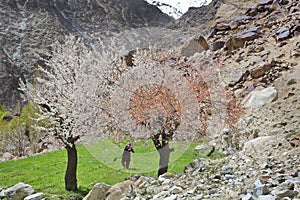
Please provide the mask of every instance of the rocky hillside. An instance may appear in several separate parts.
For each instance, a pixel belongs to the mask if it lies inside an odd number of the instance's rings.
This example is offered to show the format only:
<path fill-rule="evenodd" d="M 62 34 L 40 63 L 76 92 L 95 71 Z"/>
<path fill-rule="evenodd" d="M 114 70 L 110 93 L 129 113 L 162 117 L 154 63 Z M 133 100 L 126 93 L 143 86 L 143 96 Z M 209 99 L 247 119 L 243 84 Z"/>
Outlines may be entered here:
<path fill-rule="evenodd" d="M 157 178 L 138 175 L 131 176 L 125 181 L 112 186 L 101 183 L 97 184 L 85 199 L 167 199 L 171 200 L 188 199 L 231 199 L 254 200 L 300 199 L 300 83 L 300 4 L 298 0 L 257 0 L 253 1 L 243 0 L 216 0 L 204 8 L 195 8 L 191 9 L 177 21 L 169 22 L 167 17 L 168 27 L 190 34 L 194 34 L 196 39 L 203 35 L 201 40 L 191 40 L 192 48 L 188 50 L 187 59 L 203 60 L 211 60 L 218 57 L 221 61 L 219 73 L 223 79 L 223 83 L 243 104 L 246 112 L 238 124 L 237 133 L 227 129 L 221 134 L 217 133 L 208 135 L 206 139 L 210 145 L 214 145 L 217 150 L 224 152 L 228 156 L 219 160 L 212 160 L 200 158 L 189 165 L 182 174 L 175 175 L 167 173 Z M 50 17 L 46 9 L 39 11 L 40 19 L 46 22 L 34 23 L 28 19 L 35 15 L 28 15 L 24 18 L 22 13 L 15 19 L 20 24 L 13 27 L 15 31 L 10 40 L 14 47 L 9 48 L 9 42 L 2 43 L 1 58 L 2 66 L 19 66 L 11 74 L 15 73 L 19 75 L 25 72 L 18 52 L 23 52 L 29 55 L 34 54 L 26 51 L 20 40 L 32 40 L 36 37 L 25 37 L 24 30 L 28 30 L 29 34 L 42 34 L 45 39 L 54 37 L 46 31 L 51 28 L 58 35 L 74 31 L 89 40 L 93 36 L 110 34 L 90 31 L 88 35 L 84 30 L 93 29 L 87 25 L 83 26 L 84 20 L 72 21 L 72 11 L 73 7 L 69 5 L 63 10 L 57 10 L 54 18 Z M 155 29 L 136 29 L 135 33 L 145 35 L 155 30 L 155 36 L 163 38 L 160 45 L 180 44 L 187 36 L 173 31 L 172 35 L 163 33 L 160 22 Z M 125 38 L 129 41 L 138 41 L 134 39 L 141 36 L 132 37 L 132 32 L 128 30 L 118 34 L 117 38 Z M 24 4 L 9 2 L 8 6 L 16 5 L 14 9 L 25 9 Z M 49 45 L 48 40 L 39 40 L 38 43 L 29 43 L 26 45 Z M 23 29 L 25 23 L 27 27 L 33 26 L 40 27 L 39 31 L 30 32 L 30 28 Z M 51 1 L 51 9 L 55 10 L 58 1 Z M 99 6 L 105 10 L 105 6 L 95 0 L 95 5 Z M 5 8 L 1 15 L 7 15 L 17 11 L 4 12 Z M 1 34 L 5 32 L 7 28 L 2 28 Z M 168 35 L 172 42 L 167 42 Z M 180 45 L 178 47 L 179 51 L 183 52 Z M 92 17 L 85 20 L 94 20 Z M 62 3 L 59 7 L 67 5 Z M 22 49 L 22 51 L 12 51 Z M 128 49 L 133 47 L 129 45 Z"/>
<path fill-rule="evenodd" d="M 203 43 L 197 44 L 203 48 L 194 48 L 195 55 L 190 59 L 203 57 L 207 59 L 216 58 L 222 58 L 220 73 L 226 86 L 230 90 L 242 101 L 245 108 L 245 113 L 238 125 L 237 133 L 225 129 L 223 135 L 216 134 L 207 138 L 209 144 L 215 145 L 216 149 L 223 151 L 227 155 L 224 159 L 214 160 L 200 158 L 196 160 L 187 167 L 182 174 L 175 175 L 167 173 L 157 178 L 138 175 L 131 176 L 125 181 L 112 186 L 101 183 L 97 184 L 85 199 L 166 199 L 170 200 L 189 199 L 238 199 L 247 200 L 254 199 L 265 200 L 288 199 L 300 199 L 300 89 L 300 65 L 299 61 L 300 51 L 300 3 L 296 0 L 262 0 L 258 1 L 224 1 L 216 6 L 214 19 L 205 38 L 209 48 L 204 48 Z M 185 20 L 198 10 L 192 10 L 180 19 Z M 178 21 L 172 25 L 183 23 Z M 198 32 L 197 38 L 202 33 Z"/>
<path fill-rule="evenodd" d="M 63 41 L 66 34 L 73 34 L 84 38 L 88 43 L 93 44 L 95 40 L 110 36 L 114 33 L 118 33 L 129 29 L 147 27 L 160 27 L 170 22 L 172 18 L 163 13 L 156 7 L 150 5 L 142 0 L 130 0 L 126 1 L 110 0 L 94 0 L 90 1 L 84 0 L 71 1 L 51 0 L 37 0 L 0 0 L 0 7 L 0 78 L 1 82 L 0 99 L 0 105 L 4 105 L 8 109 L 12 109 L 20 97 L 18 90 L 18 78 L 23 77 L 30 78 L 32 74 L 32 69 L 36 65 L 39 55 L 50 51 L 50 46 L 54 40 Z"/>

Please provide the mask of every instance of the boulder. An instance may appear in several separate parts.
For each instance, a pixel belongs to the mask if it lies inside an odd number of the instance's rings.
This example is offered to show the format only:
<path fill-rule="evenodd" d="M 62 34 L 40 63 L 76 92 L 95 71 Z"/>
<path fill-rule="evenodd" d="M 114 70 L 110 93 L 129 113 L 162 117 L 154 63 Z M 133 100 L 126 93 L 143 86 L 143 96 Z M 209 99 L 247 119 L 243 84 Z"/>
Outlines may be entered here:
<path fill-rule="evenodd" d="M 98 184 L 94 185 L 93 189 L 86 195 L 88 196 L 85 196 L 83 200 L 105 200 L 105 195 L 108 190 L 109 190 L 111 186 L 104 183 L 96 183 Z"/>
<path fill-rule="evenodd" d="M 249 94 L 246 97 L 243 101 L 243 105 L 247 108 L 252 109 L 258 108 L 277 99 L 277 92 L 276 88 L 272 87 L 270 87 L 260 90 L 255 90 L 253 91 Z"/>
<path fill-rule="evenodd" d="M 24 200 L 42 200 L 45 196 L 43 193 L 39 192 L 40 193 L 36 193 L 31 195 L 24 198 Z"/>
<path fill-rule="evenodd" d="M 184 56 L 188 57 L 192 56 L 196 53 L 198 52 L 199 53 L 204 51 L 208 49 L 209 47 L 205 38 L 201 36 L 197 39 L 193 39 L 189 40 L 185 43 L 181 49 L 181 54 Z"/>
<path fill-rule="evenodd" d="M 118 183 L 114 185 L 106 192 L 105 197 L 106 195 L 106 200 L 115 200 L 124 198 L 128 193 L 129 195 L 132 190 L 132 188 L 134 183 L 132 181 L 128 180 L 125 181 L 120 183 Z"/>
<path fill-rule="evenodd" d="M 259 64 L 260 65 L 254 67 L 250 69 L 250 74 L 251 78 L 256 79 L 264 75 L 269 72 L 274 65 L 275 65 L 275 61 L 273 60 L 270 62 L 263 62 Z"/>
<path fill-rule="evenodd" d="M 244 143 L 243 151 L 247 152 L 250 151 L 257 149 L 261 149 L 264 145 L 265 146 L 268 141 L 272 141 L 274 138 L 270 136 L 264 136 L 262 137 L 258 137 L 252 140 L 248 141 Z"/>
<path fill-rule="evenodd" d="M 20 182 L 19 183 L 5 190 L 4 193 L 7 199 L 8 200 L 18 200 L 23 199 L 23 198 L 28 196 L 34 193 L 34 191 L 33 187 L 27 184 Z"/>

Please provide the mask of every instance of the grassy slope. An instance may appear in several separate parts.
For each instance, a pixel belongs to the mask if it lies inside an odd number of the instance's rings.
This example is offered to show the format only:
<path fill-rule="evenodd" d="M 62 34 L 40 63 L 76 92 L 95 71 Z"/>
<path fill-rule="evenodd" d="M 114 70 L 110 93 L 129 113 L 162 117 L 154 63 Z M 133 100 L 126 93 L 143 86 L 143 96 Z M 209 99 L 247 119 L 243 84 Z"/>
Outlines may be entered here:
<path fill-rule="evenodd" d="M 36 192 L 42 192 L 52 199 L 65 199 L 71 195 L 84 195 L 92 188 L 95 183 L 102 182 L 112 185 L 123 180 L 130 175 L 140 174 L 156 176 L 156 172 L 158 163 L 158 156 L 151 141 L 146 143 L 140 142 L 133 144 L 136 153 L 132 155 L 132 161 L 131 166 L 132 170 L 128 171 L 124 171 L 120 163 L 120 156 L 124 143 L 119 146 L 112 143 L 110 145 L 106 140 L 105 144 L 101 143 L 93 146 L 88 146 L 78 145 L 78 172 L 77 176 L 79 189 L 78 194 L 71 192 L 65 191 L 64 186 L 64 174 L 66 167 L 66 150 L 60 150 L 27 158 L 14 161 L 0 163 L 0 187 L 6 188 L 19 182 L 23 182 L 29 184 L 34 188 Z M 171 162 L 168 170 L 173 173 L 181 173 L 186 165 L 195 159 L 199 155 L 193 149 L 196 144 L 188 145 L 189 151 L 183 151 L 179 146 L 175 148 L 175 152 L 171 153 Z M 108 151 L 105 157 L 101 157 L 101 152 Z M 101 159 L 106 160 L 105 162 L 100 162 Z M 176 144 L 171 145 L 176 146 Z M 148 165 L 151 170 L 149 170 Z"/>

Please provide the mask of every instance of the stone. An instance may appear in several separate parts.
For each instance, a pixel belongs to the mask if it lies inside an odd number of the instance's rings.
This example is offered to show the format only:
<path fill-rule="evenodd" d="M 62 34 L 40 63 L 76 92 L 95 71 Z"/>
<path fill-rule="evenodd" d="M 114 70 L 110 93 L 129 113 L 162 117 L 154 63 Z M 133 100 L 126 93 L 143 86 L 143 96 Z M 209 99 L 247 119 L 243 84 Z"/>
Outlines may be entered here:
<path fill-rule="evenodd" d="M 254 184 L 255 186 L 253 192 L 253 196 L 257 198 L 262 195 L 266 195 L 270 192 L 269 191 L 266 185 L 263 184 L 259 181 L 261 180 L 257 180 Z"/>
<path fill-rule="evenodd" d="M 168 197 L 163 198 L 165 199 L 163 200 L 176 200 L 177 199 L 177 195 L 172 195 Z"/>
<path fill-rule="evenodd" d="M 243 151 L 251 151 L 256 149 L 260 149 L 263 146 L 269 141 L 272 141 L 273 137 L 269 136 L 261 136 L 263 137 L 258 137 L 249 141 L 245 142 L 244 144 Z"/>
<path fill-rule="evenodd" d="M 160 199 L 165 197 L 171 194 L 167 191 L 161 191 L 161 192 L 153 196 L 153 199 Z"/>
<path fill-rule="evenodd" d="M 281 27 L 281 28 L 277 30 L 276 35 L 276 40 L 278 41 L 282 41 L 290 37 L 291 32 L 289 28 L 287 27 Z"/>
<path fill-rule="evenodd" d="M 258 197 L 258 200 L 276 200 L 276 197 L 271 195 L 262 195 Z"/>
<path fill-rule="evenodd" d="M 241 200 L 251 200 L 252 199 L 252 195 L 249 193 L 245 194 L 247 195 L 242 196 Z"/>
<path fill-rule="evenodd" d="M 13 159 L 14 156 L 10 153 L 8 152 L 4 152 L 1 158 L 0 159 L 1 162 L 7 161 Z"/>
<path fill-rule="evenodd" d="M 223 41 L 216 41 L 211 44 L 212 51 L 216 51 L 224 47 L 225 46 L 225 42 Z"/>
<path fill-rule="evenodd" d="M 109 188 L 105 195 L 106 196 L 106 200 L 112 200 L 121 199 L 125 197 L 126 197 L 126 195 L 131 193 L 132 192 L 133 182 L 129 180 L 126 180 L 126 181 L 119 183 L 116 184 Z"/>
<path fill-rule="evenodd" d="M 275 61 L 273 60 L 269 62 L 263 62 L 253 68 L 250 69 L 250 74 L 251 78 L 255 79 L 259 78 L 264 75 L 268 73 L 275 64 Z"/>
<path fill-rule="evenodd" d="M 170 179 L 175 177 L 175 175 L 169 172 L 167 172 L 159 176 L 159 180 L 160 179 L 166 180 L 164 179 Z"/>
<path fill-rule="evenodd" d="M 209 49 L 209 46 L 206 39 L 202 36 L 199 36 L 199 39 L 198 37 L 197 41 L 205 50 Z"/>
<path fill-rule="evenodd" d="M 299 133 L 291 136 L 290 141 L 290 145 L 294 147 L 300 147 L 300 131 Z"/>
<path fill-rule="evenodd" d="M 298 82 L 296 80 L 292 78 L 293 79 L 288 80 L 287 84 L 288 86 L 291 85 L 296 84 Z"/>
<path fill-rule="evenodd" d="M 3 188 L 0 187 L 0 199 L 4 198 L 5 196 Z"/>
<path fill-rule="evenodd" d="M 225 31 L 230 29 L 230 25 L 229 22 L 225 21 L 220 21 L 222 22 L 217 22 L 215 26 L 214 25 L 215 30 L 220 31 Z"/>
<path fill-rule="evenodd" d="M 225 44 L 226 48 L 230 51 L 232 51 L 239 48 L 244 47 L 245 41 L 239 38 L 235 37 L 230 37 L 226 42 Z"/>
<path fill-rule="evenodd" d="M 19 182 L 19 183 L 5 190 L 4 193 L 7 199 L 10 200 L 19 200 L 34 193 L 34 191 L 33 187 L 29 185 L 22 182 Z"/>
<path fill-rule="evenodd" d="M 234 79 L 234 80 L 231 81 L 228 85 L 229 87 L 233 87 L 238 84 L 240 83 L 244 83 L 250 74 L 249 70 L 246 70 L 246 71 L 237 75 Z"/>
<path fill-rule="evenodd" d="M 221 172 L 221 175 L 232 174 L 233 174 L 233 167 L 231 166 L 226 166 L 228 167 L 224 167 Z"/>
<path fill-rule="evenodd" d="M 273 87 L 269 87 L 261 90 L 255 90 L 253 91 L 249 94 L 246 97 L 242 102 L 245 107 L 251 109 L 255 109 L 260 107 L 268 103 L 275 101 L 277 98 L 278 93 L 277 92 L 276 88 Z"/>
<path fill-rule="evenodd" d="M 261 0 L 259 3 L 259 5 L 266 5 L 274 3 L 273 2 L 273 0 Z"/>
<path fill-rule="evenodd" d="M 259 37 L 259 36 L 255 31 L 251 31 L 247 30 L 243 32 L 237 34 L 236 36 L 244 41 L 254 40 L 255 39 Z"/>
<path fill-rule="evenodd" d="M 213 188 L 209 190 L 208 193 L 210 195 L 216 194 L 220 191 L 217 189 Z"/>
<path fill-rule="evenodd" d="M 233 36 L 228 39 L 225 44 L 228 50 L 232 51 L 239 48 L 244 47 L 246 41 L 254 40 L 255 39 L 260 37 L 259 32 L 261 29 L 261 27 L 259 26 L 255 27 L 253 27 L 241 32 L 240 32 Z"/>
<path fill-rule="evenodd" d="M 105 196 L 106 192 L 110 189 L 111 186 L 104 183 L 98 183 L 96 184 L 95 184 L 92 190 L 85 196 L 83 200 L 105 200 Z"/>
<path fill-rule="evenodd" d="M 197 39 L 193 39 L 189 40 L 182 46 L 181 50 L 181 54 L 184 56 L 188 57 L 192 56 L 196 53 L 199 53 L 204 51 L 208 49 L 209 46 L 208 45 L 206 39 L 202 36 L 201 36 Z"/>
<path fill-rule="evenodd" d="M 31 195 L 24 198 L 24 200 L 41 200 L 45 197 L 44 193 L 38 192 L 40 193 L 36 193 Z"/>
<path fill-rule="evenodd" d="M 236 179 L 236 176 L 228 174 L 226 174 L 224 175 L 227 180 L 232 180 Z"/>
<path fill-rule="evenodd" d="M 276 197 L 277 196 L 281 199 L 287 197 L 292 198 L 292 199 L 296 196 L 297 196 L 299 192 L 294 190 L 282 190 L 284 191 L 279 191 L 276 193 Z"/>
<path fill-rule="evenodd" d="M 182 188 L 177 186 L 172 186 L 174 187 L 170 188 L 170 192 L 173 194 L 177 194 L 182 192 L 184 190 Z"/>

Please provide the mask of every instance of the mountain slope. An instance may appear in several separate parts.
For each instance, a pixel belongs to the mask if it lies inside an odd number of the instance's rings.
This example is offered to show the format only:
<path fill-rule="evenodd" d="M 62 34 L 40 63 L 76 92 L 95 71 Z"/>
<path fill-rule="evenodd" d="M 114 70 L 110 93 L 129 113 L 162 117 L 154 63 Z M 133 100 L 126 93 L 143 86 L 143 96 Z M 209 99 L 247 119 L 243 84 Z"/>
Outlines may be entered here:
<path fill-rule="evenodd" d="M 0 57 L 2 58 L 0 62 L 0 78 L 2 86 L 0 92 L 0 105 L 4 105 L 8 108 L 12 108 L 20 98 L 19 92 L 17 90 L 19 77 L 31 77 L 32 69 L 36 65 L 38 54 L 42 54 L 49 51 L 51 43 L 55 40 L 64 41 L 64 36 L 71 33 L 84 38 L 89 43 L 93 44 L 94 40 L 110 36 L 115 32 L 120 32 L 130 28 L 152 27 L 163 26 L 173 19 L 162 12 L 156 7 L 148 4 L 142 0 L 130 0 L 126 1 L 112 0 L 78 0 L 73 2 L 69 1 L 55 0 L 0 0 L 0 16 L 1 20 L 0 33 Z"/>

